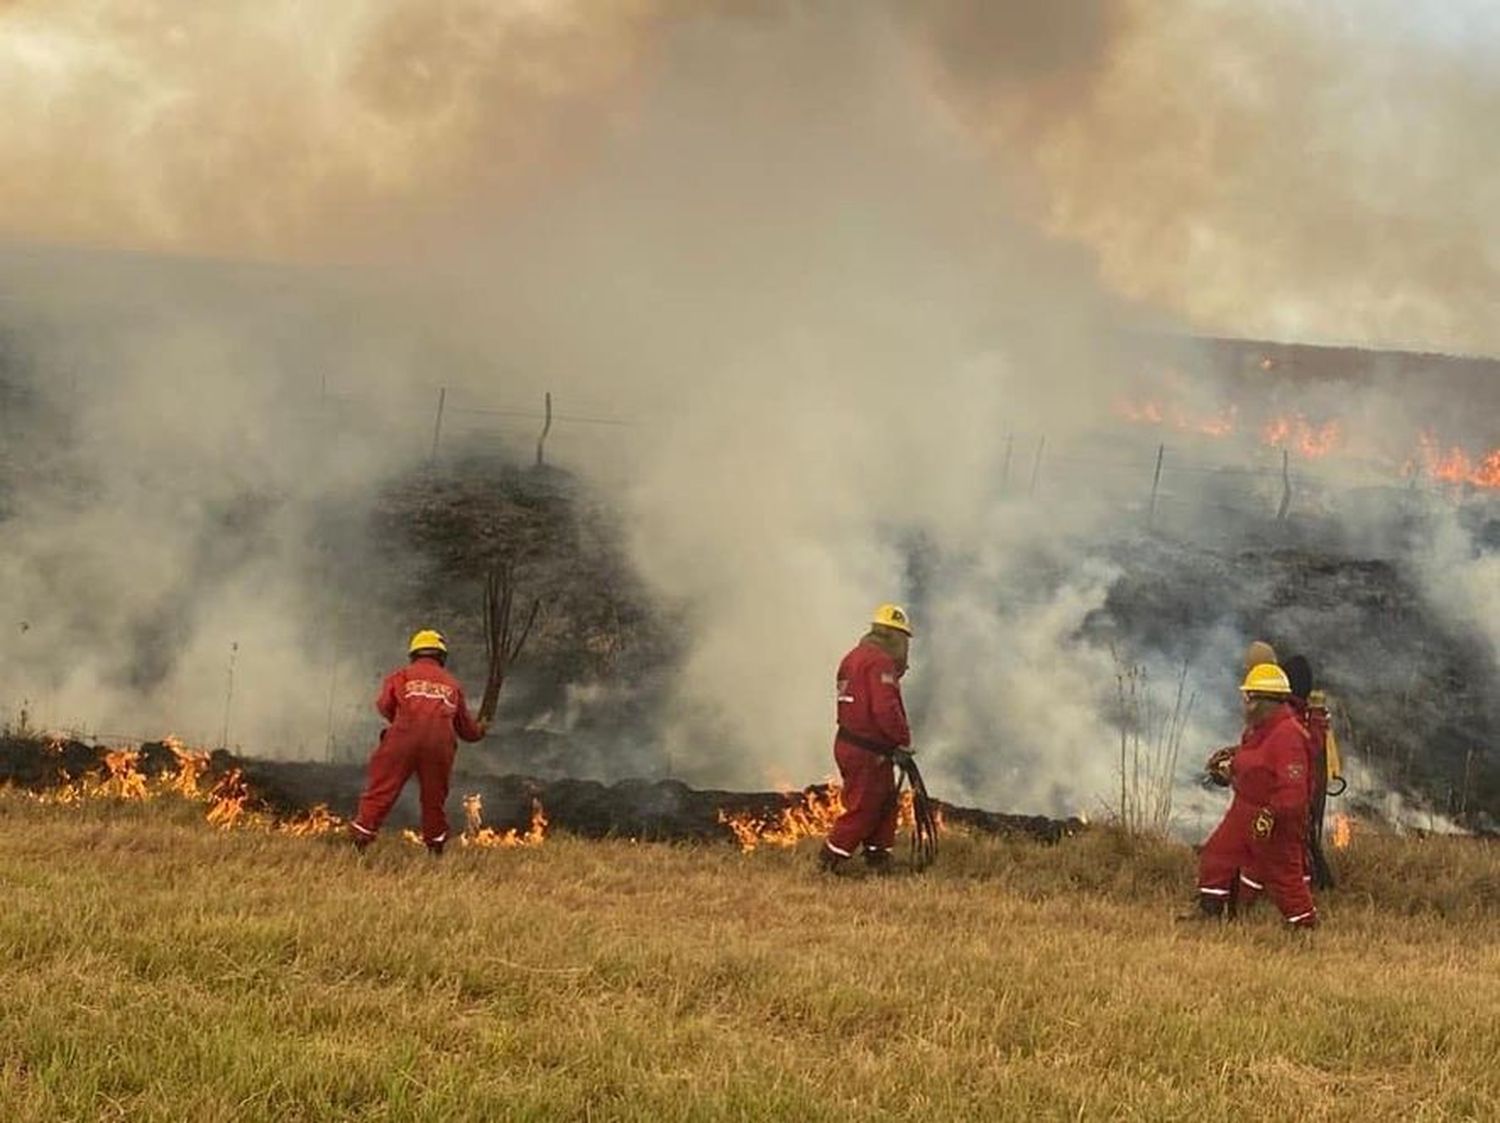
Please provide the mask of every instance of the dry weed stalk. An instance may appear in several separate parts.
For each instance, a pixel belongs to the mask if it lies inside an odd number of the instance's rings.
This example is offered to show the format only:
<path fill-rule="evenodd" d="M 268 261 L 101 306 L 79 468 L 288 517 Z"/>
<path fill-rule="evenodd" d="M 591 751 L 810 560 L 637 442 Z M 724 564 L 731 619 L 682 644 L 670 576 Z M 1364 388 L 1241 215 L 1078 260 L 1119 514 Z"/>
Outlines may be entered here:
<path fill-rule="evenodd" d="M 489 663 L 487 680 L 477 716 L 480 721 L 487 722 L 493 719 L 506 674 L 523 650 L 539 614 L 541 605 L 539 600 L 533 599 L 523 624 L 518 630 L 514 626 L 515 585 L 515 562 L 508 559 L 499 566 L 490 569 L 486 576 L 484 603 L 484 623 Z"/>

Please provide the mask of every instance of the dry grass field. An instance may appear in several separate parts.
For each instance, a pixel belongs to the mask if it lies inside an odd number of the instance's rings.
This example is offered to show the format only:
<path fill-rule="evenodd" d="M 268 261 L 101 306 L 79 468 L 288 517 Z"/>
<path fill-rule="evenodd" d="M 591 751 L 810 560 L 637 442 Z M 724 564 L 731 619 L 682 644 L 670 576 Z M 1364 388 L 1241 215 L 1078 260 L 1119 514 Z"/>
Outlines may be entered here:
<path fill-rule="evenodd" d="M 922 876 L 830 879 L 813 874 L 810 851 L 600 843 L 553 837 L 537 848 L 455 850 L 439 862 L 391 837 L 363 860 L 335 840 L 212 829 L 193 805 L 94 802 L 63 808 L 0 792 L 0 1120 L 37 1120 L 652 1120 L 1375 1120 L 1500 1119 L 1500 850 L 1474 840 L 1396 839 L 1360 831 L 1338 861 L 1346 885 L 1326 901 L 1326 927 L 1304 936 L 1282 931 L 1266 907 L 1233 927 L 1173 923 L 1190 895 L 1192 857 L 1187 849 L 1097 830 L 1054 846 L 948 836 L 938 867 Z"/>

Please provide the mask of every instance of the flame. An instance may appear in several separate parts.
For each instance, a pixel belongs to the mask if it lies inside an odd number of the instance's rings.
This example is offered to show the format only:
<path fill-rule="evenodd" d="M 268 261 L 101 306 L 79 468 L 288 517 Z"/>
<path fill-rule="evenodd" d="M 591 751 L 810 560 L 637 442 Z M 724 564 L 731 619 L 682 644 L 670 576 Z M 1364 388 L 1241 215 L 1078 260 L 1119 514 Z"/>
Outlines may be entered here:
<path fill-rule="evenodd" d="M 1216 413 L 1199 415 L 1190 413 L 1177 406 L 1165 408 L 1158 402 L 1149 400 L 1137 403 L 1122 400 L 1115 403 L 1115 412 L 1126 420 L 1140 424 L 1167 425 L 1178 431 L 1200 434 L 1215 437 L 1223 437 L 1235 432 L 1237 419 L 1237 407 L 1230 406 Z"/>
<path fill-rule="evenodd" d="M 278 824 L 276 830 L 294 837 L 319 837 L 340 832 L 346 827 L 345 821 L 339 816 L 331 812 L 325 804 L 317 804 L 304 815 Z"/>
<path fill-rule="evenodd" d="M 162 742 L 172 751 L 176 766 L 149 778 L 140 769 L 140 749 L 114 749 L 105 754 L 103 771 L 88 773 L 75 781 L 60 772 L 56 789 L 28 795 L 39 802 L 74 808 L 89 800 L 110 800 L 118 802 L 148 802 L 165 796 L 205 805 L 204 819 L 219 830 L 256 829 L 301 838 L 323 837 L 343 831 L 347 822 L 322 803 L 293 818 L 281 818 L 257 808 L 255 797 L 241 770 L 235 767 L 207 785 L 211 763 L 210 753 L 187 749 L 178 739 L 169 737 Z M 526 830 L 497 831 L 482 824 L 482 798 L 476 793 L 464 797 L 466 827 L 459 840 L 464 846 L 493 847 L 540 846 L 550 825 L 541 802 L 533 799 L 530 822 Z M 420 835 L 406 830 L 402 836 L 420 845 Z"/>
<path fill-rule="evenodd" d="M 1323 457 L 1338 449 L 1343 441 L 1343 429 L 1339 420 L 1330 420 L 1316 425 L 1300 414 L 1276 417 L 1263 426 L 1260 434 L 1262 442 L 1273 447 L 1284 447 L 1295 450 L 1305 457 L 1314 459 Z"/>
<path fill-rule="evenodd" d="M 136 767 L 140 755 L 138 751 L 121 749 L 108 752 L 104 760 L 109 775 L 102 781 L 103 796 L 123 800 L 144 800 L 150 798 L 146 778 Z"/>
<path fill-rule="evenodd" d="M 504 848 L 540 845 L 544 841 L 549 821 L 539 800 L 533 799 L 530 825 L 524 833 L 513 828 L 501 832 L 482 825 L 482 797 L 477 793 L 470 793 L 464 797 L 465 828 L 458 838 L 461 845 L 489 848 Z"/>
<path fill-rule="evenodd" d="M 1409 477 L 1421 471 L 1436 481 L 1488 489 L 1500 489 L 1500 447 L 1474 457 L 1460 445 L 1444 445 L 1431 431 L 1420 434 L 1418 454 L 1406 460 L 1400 475 Z M 1265 446 L 1287 449 L 1309 459 L 1320 459 L 1345 450 L 1349 442 L 1344 424 L 1337 418 L 1314 422 L 1300 412 L 1273 417 L 1261 425 L 1256 436 Z M 1195 414 L 1175 405 L 1166 407 L 1154 399 L 1135 402 L 1121 399 L 1114 404 L 1114 414 L 1131 423 L 1167 427 L 1177 431 L 1216 437 L 1227 437 L 1239 431 L 1236 407 L 1230 406 L 1214 414 Z"/>
<path fill-rule="evenodd" d="M 742 852 L 750 852 L 761 846 L 792 847 L 804 838 L 825 836 L 833 824 L 844 812 L 841 783 L 829 781 L 822 788 L 810 787 L 792 797 L 794 801 L 769 817 L 746 812 L 732 814 L 723 810 L 718 813 L 718 821 L 728 827 Z"/>
<path fill-rule="evenodd" d="M 1467 451 L 1458 445 L 1444 449 L 1431 431 L 1424 431 L 1419 438 L 1421 465 L 1429 477 L 1446 483 L 1470 485 L 1481 488 L 1500 488 L 1500 448 L 1492 449 L 1481 458 L 1471 459 Z M 1415 463 L 1409 463 L 1408 470 L 1415 470 Z"/>
<path fill-rule="evenodd" d="M 762 846 L 790 848 L 807 838 L 820 838 L 826 835 L 844 811 L 841 782 L 829 778 L 823 785 L 809 787 L 793 795 L 789 793 L 792 802 L 770 816 L 758 815 L 750 812 L 732 813 L 722 810 L 718 811 L 718 821 L 729 829 L 741 851 L 748 853 Z M 909 788 L 901 792 L 898 810 L 898 829 L 910 829 L 914 822 L 913 793 Z M 942 827 L 941 811 L 936 814 L 938 826 Z"/>
<path fill-rule="evenodd" d="M 1332 842 L 1335 849 L 1340 850 L 1346 849 L 1350 844 L 1352 836 L 1352 821 L 1347 814 L 1339 813 L 1334 816 Z"/>
<path fill-rule="evenodd" d="M 245 815 L 250 793 L 239 769 L 232 769 L 218 781 L 208 795 L 210 806 L 205 818 L 209 823 L 221 829 L 231 829 L 239 825 Z"/>

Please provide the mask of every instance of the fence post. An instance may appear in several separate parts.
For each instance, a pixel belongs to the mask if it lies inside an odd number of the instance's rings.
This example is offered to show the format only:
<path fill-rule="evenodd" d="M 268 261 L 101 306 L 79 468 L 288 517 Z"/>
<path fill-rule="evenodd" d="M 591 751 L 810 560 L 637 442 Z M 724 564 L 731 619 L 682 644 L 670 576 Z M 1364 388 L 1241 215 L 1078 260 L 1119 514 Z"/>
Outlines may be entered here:
<path fill-rule="evenodd" d="M 228 749 L 228 743 L 232 705 L 234 690 L 235 668 L 239 643 L 235 640 L 231 645 L 226 674 L 226 693 L 219 748 Z"/>
<path fill-rule="evenodd" d="M 435 464 L 437 459 L 440 445 L 441 429 L 445 406 L 446 392 L 446 387 L 442 387 L 439 392 L 430 462 Z"/>
<path fill-rule="evenodd" d="M 1153 526 L 1158 497 L 1159 485 L 1162 473 L 1165 448 L 1164 444 L 1160 444 L 1158 449 L 1148 511 L 1148 527 Z"/>
<path fill-rule="evenodd" d="M 1283 447 L 1283 483 L 1284 487 L 1283 494 L 1276 516 L 1277 521 L 1284 521 L 1288 513 L 1292 494 L 1289 473 L 1289 450 Z"/>
<path fill-rule="evenodd" d="M 1045 434 L 1039 438 L 1029 490 L 1029 496 L 1034 496 L 1037 488 L 1046 440 Z"/>
<path fill-rule="evenodd" d="M 541 468 L 544 464 L 544 447 L 552 425 L 552 395 L 548 391 L 544 397 L 545 407 L 545 417 L 543 429 L 538 439 L 536 451 L 536 466 Z"/>

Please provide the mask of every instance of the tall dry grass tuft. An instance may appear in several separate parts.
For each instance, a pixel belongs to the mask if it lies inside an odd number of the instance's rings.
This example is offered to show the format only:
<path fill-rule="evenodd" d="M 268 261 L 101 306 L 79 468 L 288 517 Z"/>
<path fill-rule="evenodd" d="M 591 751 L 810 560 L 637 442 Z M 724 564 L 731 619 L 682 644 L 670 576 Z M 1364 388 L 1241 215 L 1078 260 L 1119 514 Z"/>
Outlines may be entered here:
<path fill-rule="evenodd" d="M 1185 663 L 1178 677 L 1170 705 L 1155 699 L 1146 667 L 1138 664 L 1124 664 L 1116 653 L 1117 712 L 1116 721 L 1119 731 L 1119 803 L 1112 811 L 1116 820 L 1129 835 L 1167 835 L 1170 826 L 1177 769 L 1183 735 L 1198 695 L 1186 691 L 1188 667 Z"/>

